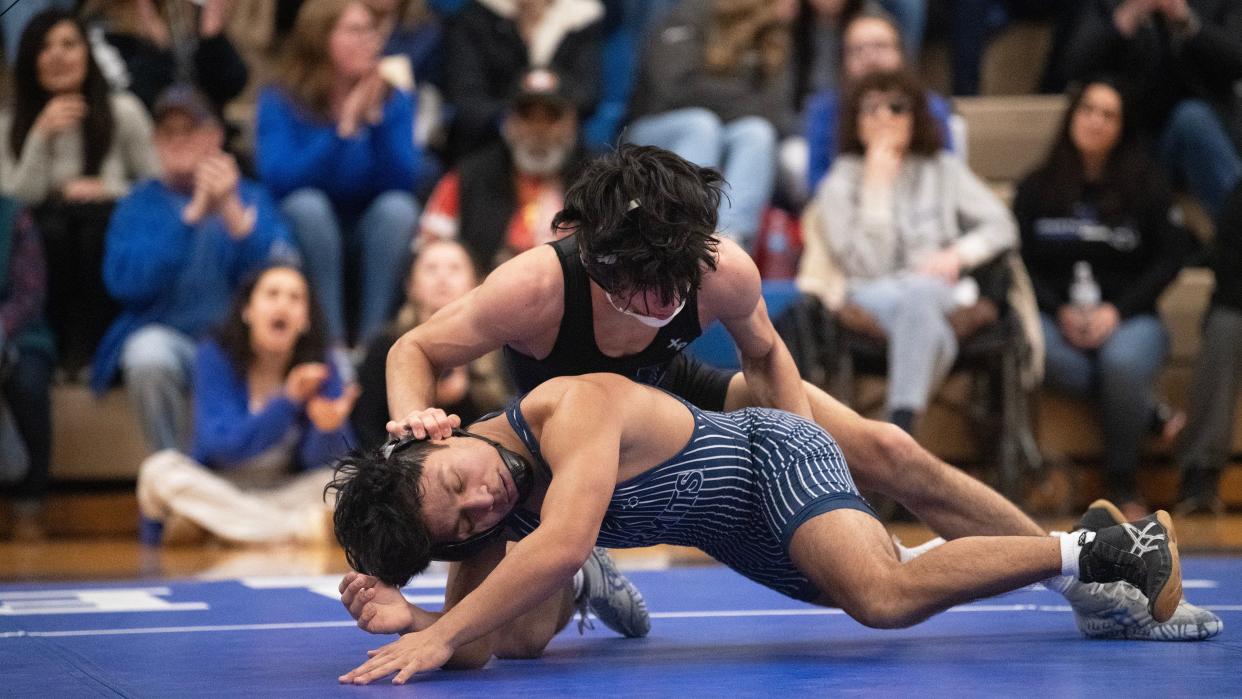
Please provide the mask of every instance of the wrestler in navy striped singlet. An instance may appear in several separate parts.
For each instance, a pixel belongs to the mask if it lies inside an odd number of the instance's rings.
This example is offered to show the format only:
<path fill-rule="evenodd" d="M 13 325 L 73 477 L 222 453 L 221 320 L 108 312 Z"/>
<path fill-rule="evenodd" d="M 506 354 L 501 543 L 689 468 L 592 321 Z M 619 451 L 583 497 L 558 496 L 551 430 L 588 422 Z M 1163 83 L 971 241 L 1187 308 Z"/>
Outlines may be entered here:
<path fill-rule="evenodd" d="M 792 414 L 768 409 L 750 408 L 728 413 L 703 411 L 682 400 L 695 419 L 695 428 L 687 444 L 671 459 L 638 476 L 617 485 L 601 525 L 597 543 L 604 547 L 623 548 L 668 544 L 696 547 L 748 578 L 795 599 L 813 601 L 819 592 L 794 566 L 788 554 L 788 545 L 797 527 L 814 516 L 843 507 L 875 514 L 857 491 L 836 442 L 817 425 Z M 508 422 L 546 473 L 541 451 L 520 409 L 521 396 L 506 407 Z M 537 515 L 518 508 L 505 521 L 517 539 L 531 533 L 540 523 Z"/>

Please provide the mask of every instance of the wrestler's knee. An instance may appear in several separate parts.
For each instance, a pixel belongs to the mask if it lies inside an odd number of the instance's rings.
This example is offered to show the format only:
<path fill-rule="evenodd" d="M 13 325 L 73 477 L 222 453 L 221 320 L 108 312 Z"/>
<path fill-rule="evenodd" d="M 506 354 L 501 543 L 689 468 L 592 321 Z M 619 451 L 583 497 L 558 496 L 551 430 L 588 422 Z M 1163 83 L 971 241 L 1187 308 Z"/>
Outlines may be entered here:
<path fill-rule="evenodd" d="M 495 648 L 494 655 L 500 659 L 536 659 L 541 657 L 551 638 L 545 634 L 526 632 L 506 633 Z"/>
<path fill-rule="evenodd" d="M 894 573 L 877 576 L 866 585 L 847 592 L 838 591 L 836 597 L 838 604 L 849 616 L 867 627 L 879 629 L 892 629 L 908 627 L 922 620 L 914 616 L 898 581 L 899 573 Z"/>

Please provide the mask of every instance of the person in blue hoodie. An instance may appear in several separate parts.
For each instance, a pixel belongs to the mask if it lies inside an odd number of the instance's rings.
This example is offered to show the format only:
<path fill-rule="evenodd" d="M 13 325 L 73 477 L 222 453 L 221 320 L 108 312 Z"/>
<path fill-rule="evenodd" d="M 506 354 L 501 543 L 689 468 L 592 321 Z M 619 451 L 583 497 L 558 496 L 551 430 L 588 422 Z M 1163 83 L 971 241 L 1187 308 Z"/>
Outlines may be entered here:
<path fill-rule="evenodd" d="M 119 204 L 111 219 L 106 236 L 103 275 L 108 292 L 123 305 L 123 311 L 100 342 L 93 365 L 92 387 L 98 394 L 106 391 L 120 374 L 152 451 L 183 447 L 188 423 L 188 396 L 195 342 L 222 318 L 237 287 L 246 276 L 273 259 L 292 259 L 297 251 L 274 203 L 260 185 L 240 177 L 235 161 L 221 150 L 225 134 L 222 123 L 203 96 L 187 86 L 174 86 L 156 104 L 154 142 L 163 171 L 162 178 L 141 183 Z"/>
<path fill-rule="evenodd" d="M 414 97 L 390 85 L 381 75 L 378 63 L 383 40 L 371 9 L 359 0 L 308 0 L 300 11 L 275 83 L 260 94 L 257 110 L 256 160 L 260 178 L 278 198 L 300 244 L 311 286 L 322 300 L 333 345 L 344 345 L 352 340 L 346 324 L 345 269 L 356 269 L 359 291 L 355 344 L 361 344 L 383 327 L 396 304 L 419 209 L 412 192 L 419 155 L 413 140 Z"/>
<path fill-rule="evenodd" d="M 167 449 L 148 458 L 140 467 L 137 492 L 142 521 L 141 535 L 145 543 L 171 543 L 202 529 L 226 541 L 242 543 L 325 543 L 331 539 L 331 504 L 324 501 L 324 488 L 331 478 L 330 464 L 356 444 L 348 420 L 359 390 L 355 384 L 345 385 L 337 368 L 328 360 L 328 340 L 323 316 L 303 274 L 295 267 L 276 263 L 243 283 L 222 325 L 197 347 L 194 374 L 194 439 L 190 455 Z"/>

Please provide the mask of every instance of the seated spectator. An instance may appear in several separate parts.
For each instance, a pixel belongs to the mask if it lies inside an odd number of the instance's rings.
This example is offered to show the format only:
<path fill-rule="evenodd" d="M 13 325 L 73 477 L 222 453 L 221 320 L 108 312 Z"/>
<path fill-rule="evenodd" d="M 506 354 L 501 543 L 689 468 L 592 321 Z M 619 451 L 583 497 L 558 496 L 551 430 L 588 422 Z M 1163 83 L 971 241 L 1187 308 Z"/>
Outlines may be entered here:
<path fill-rule="evenodd" d="M 572 102 L 567 99 L 557 75 L 545 69 L 534 69 L 525 75 L 502 125 L 503 143 L 492 145 L 462 160 L 458 169 L 447 174 L 433 192 L 422 218 L 420 237 L 458 239 L 467 248 L 479 269 L 490 270 L 516 254 L 554 239 L 551 220 L 562 207 L 564 191 L 584 158 L 577 145 L 578 126 Z"/>
<path fill-rule="evenodd" d="M 1005 207 L 959 158 L 943 152 L 939 129 L 927 106 L 926 92 L 908 73 L 885 71 L 862 77 L 850 90 L 842 114 L 840 140 L 842 153 L 815 194 L 821 229 L 805 233 L 820 237 L 845 274 L 846 296 L 860 327 L 869 327 L 887 339 L 888 376 L 886 405 L 890 421 L 912 433 L 931 396 L 951 369 L 957 356 L 958 340 L 997 316 L 973 319 L 970 328 L 955 327 L 949 317 L 961 308 L 975 306 L 980 286 L 962 278 L 1017 246 L 1016 225 Z"/>
<path fill-rule="evenodd" d="M 1183 472 L 1176 511 L 1182 514 L 1210 512 L 1219 514 L 1225 510 L 1218 494 L 1220 478 L 1230 455 L 1239 390 L 1242 386 L 1242 183 L 1229 197 L 1217 223 L 1212 253 L 1212 267 L 1215 277 L 1215 289 L 1204 321 L 1202 337 L 1189 392 L 1189 419 L 1176 456 Z"/>
<path fill-rule="evenodd" d="M 550 68 L 560 75 L 581 119 L 586 119 L 593 113 L 600 97 L 601 65 L 600 24 L 605 11 L 600 0 L 472 0 L 447 23 L 444 42 L 445 61 L 443 78 L 445 97 L 454 110 L 449 133 L 449 155 L 452 162 L 500 138 L 499 129 L 509 98 L 521 75 L 531 68 Z"/>
<path fill-rule="evenodd" d="M 46 273 L 41 244 L 31 216 L 12 198 L 0 196 L 0 381 L 2 385 L 5 419 L 11 419 L 19 443 L 3 445 L 0 455 L 4 460 L 4 472 L 24 461 L 25 473 L 8 475 L 17 477 L 12 492 L 14 499 L 10 508 L 13 538 L 36 539 L 42 537 L 41 517 L 44 497 L 47 491 L 51 444 L 50 387 L 55 358 L 51 335 L 43 319 Z"/>
<path fill-rule="evenodd" d="M 329 362 L 326 330 L 318 307 L 303 275 L 293 267 L 272 266 L 242 286 L 220 329 L 198 346 L 194 367 L 194 445 L 191 457 L 170 449 L 149 457 L 140 468 L 137 491 L 143 523 L 142 535 L 146 543 L 159 543 L 165 533 L 168 543 L 199 527 L 223 540 L 242 543 L 326 543 L 332 539 L 330 508 L 323 499 L 324 486 L 331 478 L 331 462 L 347 453 L 354 440 L 347 420 L 357 395 L 357 386 L 343 386 L 339 374 Z"/>
<path fill-rule="evenodd" d="M 169 89 L 155 105 L 155 146 L 162 169 L 162 178 L 140 184 L 118 204 L 108 230 L 102 269 L 109 293 L 122 304 L 122 313 L 101 342 L 93 366 L 92 386 L 98 394 L 108 390 L 119 371 L 151 450 L 186 449 L 194 348 L 205 332 L 221 321 L 241 281 L 274 258 L 296 256 L 292 241 L 276 207 L 262 187 L 240 177 L 235 159 L 223 152 L 224 127 L 206 98 L 186 84 Z"/>
<path fill-rule="evenodd" d="M 771 3 L 761 0 L 685 0 L 653 31 L 643 57 L 638 82 L 630 108 L 631 122 L 624 136 L 631 143 L 663 147 L 700 166 L 720 169 L 729 185 L 720 205 L 719 232 L 747 247 L 753 243 L 775 186 L 777 143 L 782 136 L 792 135 L 795 127 L 791 94 L 790 25 L 796 8 L 792 2 Z"/>
<path fill-rule="evenodd" d="M 257 110 L 257 162 L 260 178 L 280 200 L 302 250 L 307 276 L 324 305 L 331 341 L 338 346 L 350 341 L 345 312 L 345 269 L 356 269 L 359 291 L 355 342 L 362 343 L 381 329 L 396 301 L 419 209 L 412 193 L 418 154 L 413 142 L 414 99 L 407 93 L 387 84 L 377 68 L 381 42 L 371 10 L 359 0 L 311 0 L 303 5 L 292 35 L 288 41 L 276 84 L 261 93 Z"/>
<path fill-rule="evenodd" d="M 844 27 L 840 84 L 837 88 L 826 90 L 811 96 L 807 101 L 805 109 L 805 134 L 808 150 L 807 180 L 810 192 L 814 192 L 820 181 L 828 172 L 838 152 L 838 140 L 841 100 L 850 87 L 865 76 L 881 71 L 891 71 L 903 68 L 905 61 L 899 28 L 891 17 L 881 13 L 871 11 L 861 13 L 848 22 Z M 933 91 L 925 90 L 929 110 L 938 125 L 941 140 L 949 151 L 955 148 L 949 126 L 952 107 L 946 99 Z"/>
<path fill-rule="evenodd" d="M 380 444 L 388 437 L 385 427 L 389 419 L 386 377 L 386 355 L 398 338 L 474 288 L 478 281 L 474 266 L 466 249 L 455 240 L 431 239 L 421 245 L 409 273 L 406 301 L 388 331 L 371 341 L 359 372 L 360 395 L 350 418 L 361 447 L 367 448 Z M 468 424 L 488 412 L 501 407 L 511 392 L 501 370 L 498 352 L 494 352 L 468 364 L 451 369 L 438 380 L 436 386 L 436 404 L 443 407 L 446 413 L 460 415 L 463 424 Z"/>
<path fill-rule="evenodd" d="M 150 121 L 141 103 L 128 92 L 112 93 L 90 53 L 83 26 L 69 13 L 53 10 L 35 16 L 25 31 L 15 67 L 13 107 L 0 115 L 0 193 L 12 196 L 34 211 L 36 225 L 43 237 L 48 270 L 48 317 L 57 340 L 62 364 L 74 373 L 86 364 L 117 310 L 103 287 L 100 270 L 106 226 L 114 201 L 126 194 L 133 182 L 153 175 L 157 169 L 152 145 Z"/>
<path fill-rule="evenodd" d="M 88 0 L 82 13 L 103 32 L 104 40 L 118 51 L 124 62 L 127 80 L 125 85 L 151 110 L 160 94 L 177 82 L 192 82 L 209 99 L 217 112 L 222 113 L 226 104 L 242 92 L 249 78 L 249 69 L 225 32 L 235 0 L 203 0 L 199 3 L 177 0 Z"/>
<path fill-rule="evenodd" d="M 1156 143 L 1159 161 L 1178 184 L 1185 184 L 1214 217 L 1220 214 L 1224 200 L 1242 175 L 1242 160 L 1239 156 L 1242 132 L 1242 102 L 1235 93 L 1235 83 L 1242 78 L 1242 3 L 1219 0 L 1092 0 L 1086 7 L 1066 56 L 1066 72 L 1071 79 L 1082 80 L 1105 70 L 1123 77 L 1137 91 L 1130 105 L 1129 123 Z M 1238 132 L 1230 139 L 1229 124 Z"/>
<path fill-rule="evenodd" d="M 801 2 L 799 12 L 793 28 L 794 42 L 794 75 L 795 107 L 800 108 L 807 96 L 839 87 L 839 79 L 841 74 L 842 38 L 845 27 L 854 16 L 870 5 L 862 0 L 806 0 Z"/>
<path fill-rule="evenodd" d="M 1109 498 L 1131 514 L 1143 507 L 1134 481 L 1145 437 L 1158 418 L 1158 403 L 1153 389 L 1168 352 L 1169 336 L 1154 307 L 1159 295 L 1179 272 L 1189 239 L 1175 222 L 1171 196 L 1157 167 L 1137 141 L 1122 95 L 1114 83 L 1098 79 L 1071 95 L 1071 103 L 1058 136 L 1044 163 L 1019 184 L 1014 205 L 1022 236 L 1022 255 L 1030 273 L 1040 310 L 1046 345 L 1045 382 L 1055 389 L 1094 402 L 1103 432 Z"/>

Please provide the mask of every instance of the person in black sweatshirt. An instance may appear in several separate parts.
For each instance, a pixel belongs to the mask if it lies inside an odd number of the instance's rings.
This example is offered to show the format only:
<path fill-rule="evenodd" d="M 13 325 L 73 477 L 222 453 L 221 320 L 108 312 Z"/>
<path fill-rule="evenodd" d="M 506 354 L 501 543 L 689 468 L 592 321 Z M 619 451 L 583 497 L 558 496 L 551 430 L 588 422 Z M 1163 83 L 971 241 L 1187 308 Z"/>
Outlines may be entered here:
<path fill-rule="evenodd" d="M 1221 474 L 1229 455 L 1239 388 L 1242 384 L 1242 242 L 1242 184 L 1229 195 L 1217 224 L 1214 247 L 1211 257 L 1216 287 L 1204 320 L 1203 333 L 1189 396 L 1189 420 L 1177 453 L 1177 459 L 1183 470 L 1177 511 L 1182 514 L 1205 512 L 1221 513 L 1224 508 L 1217 492 Z"/>
<path fill-rule="evenodd" d="M 1171 195 L 1155 164 L 1134 137 L 1119 85 L 1101 78 L 1074 92 L 1060 133 L 1044 163 L 1020 183 L 1013 207 L 1021 231 L 1022 253 L 1034 285 L 1046 341 L 1046 382 L 1053 388 L 1095 402 L 1104 437 L 1109 496 L 1129 513 L 1142 507 L 1134 479 L 1145 435 L 1159 409 L 1153 388 L 1168 352 L 1169 336 L 1155 309 L 1156 298 L 1179 273 L 1189 238 L 1177 222 Z"/>

